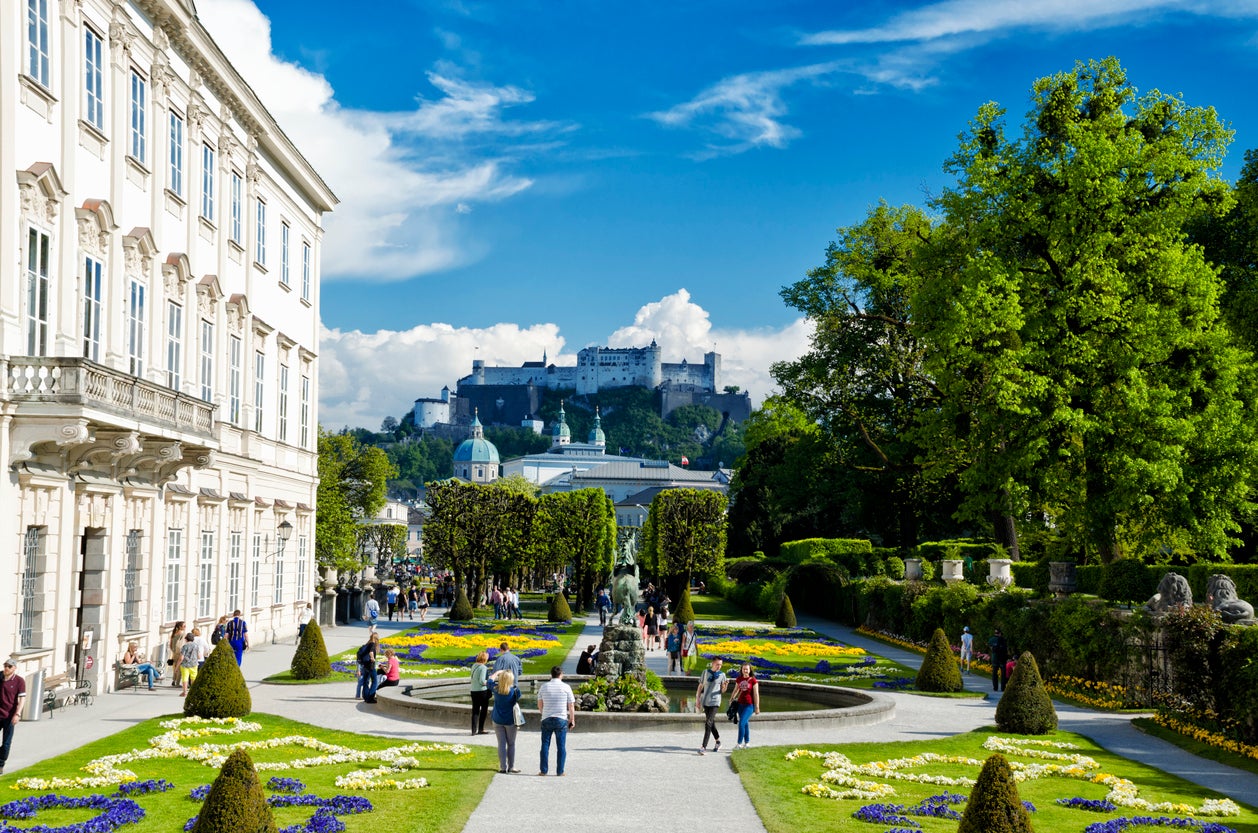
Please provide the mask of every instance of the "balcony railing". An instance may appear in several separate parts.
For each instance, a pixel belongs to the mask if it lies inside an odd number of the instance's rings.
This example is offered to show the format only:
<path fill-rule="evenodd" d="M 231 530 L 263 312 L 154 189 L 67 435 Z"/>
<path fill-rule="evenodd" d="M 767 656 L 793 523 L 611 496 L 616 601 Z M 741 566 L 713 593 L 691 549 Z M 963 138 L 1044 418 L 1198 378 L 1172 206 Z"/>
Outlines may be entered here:
<path fill-rule="evenodd" d="M 9 401 L 65 404 L 96 408 L 122 416 L 153 423 L 166 428 L 213 437 L 215 405 L 111 369 L 86 359 L 71 357 L 40 357 L 12 356 L 0 361 L 4 371 L 5 396 Z"/>

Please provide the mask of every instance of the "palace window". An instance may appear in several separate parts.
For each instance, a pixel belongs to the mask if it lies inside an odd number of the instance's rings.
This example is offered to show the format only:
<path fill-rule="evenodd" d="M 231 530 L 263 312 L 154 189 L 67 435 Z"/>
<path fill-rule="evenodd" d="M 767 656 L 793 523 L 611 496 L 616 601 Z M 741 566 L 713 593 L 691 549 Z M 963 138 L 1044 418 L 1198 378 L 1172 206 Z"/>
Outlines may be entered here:
<path fill-rule="evenodd" d="M 288 396 L 289 370 L 287 365 L 280 364 L 278 399 L 278 439 L 282 442 L 287 442 Z"/>
<path fill-rule="evenodd" d="M 241 580 L 243 533 L 239 531 L 232 531 L 230 535 L 228 569 L 228 595 L 226 609 L 232 610 L 241 609 Z"/>
<path fill-rule="evenodd" d="M 201 532 L 201 552 L 199 566 L 199 578 L 197 615 L 200 619 L 209 617 L 213 614 L 214 590 L 214 532 Z"/>
<path fill-rule="evenodd" d="M 255 216 L 256 220 L 255 235 L 255 262 L 261 266 L 266 266 L 266 202 L 259 198 L 255 205 L 256 209 Z"/>
<path fill-rule="evenodd" d="M 130 139 L 129 154 L 137 161 L 142 164 L 146 164 L 147 156 L 147 80 L 133 69 L 130 74 Z"/>
<path fill-rule="evenodd" d="M 230 240 L 239 245 L 243 245 L 243 181 L 240 174 L 234 171 L 231 175 L 231 197 Z"/>
<path fill-rule="evenodd" d="M 261 434 L 263 429 L 264 414 L 263 403 L 265 392 L 265 354 L 258 350 L 255 354 L 254 399 L 254 432 Z"/>
<path fill-rule="evenodd" d="M 102 38 L 90 27 L 84 25 L 84 120 L 100 131 L 104 129 L 103 84 L 104 64 L 102 59 L 103 49 Z"/>
<path fill-rule="evenodd" d="M 311 296 L 311 247 L 309 243 L 303 241 L 302 250 L 302 268 L 301 299 L 309 301 Z"/>
<path fill-rule="evenodd" d="M 185 121 L 181 115 L 172 110 L 169 115 L 170 134 L 169 139 L 169 189 L 177 196 L 183 197 L 184 147 Z"/>
<path fill-rule="evenodd" d="M 23 539 L 23 568 L 21 578 L 21 595 L 22 605 L 19 623 L 19 645 L 21 649 L 29 649 L 38 647 L 35 628 L 39 612 L 36 595 L 39 559 L 43 552 L 45 527 L 28 526 Z"/>
<path fill-rule="evenodd" d="M 251 607 L 256 608 L 260 607 L 260 579 L 262 560 L 262 537 L 261 533 L 255 533 L 253 538 L 252 559 L 250 577 L 250 597 Z"/>
<path fill-rule="evenodd" d="M 144 343 L 146 288 L 140 281 L 130 281 L 128 300 L 128 352 L 130 373 L 136 376 L 142 376 L 144 371 Z"/>
<path fill-rule="evenodd" d="M 125 632 L 134 632 L 140 630 L 141 587 L 140 574 L 142 560 L 141 549 L 142 531 L 137 528 L 128 531 L 125 541 L 124 600 L 123 613 L 123 627 Z"/>
<path fill-rule="evenodd" d="M 49 336 L 50 298 L 50 273 L 51 251 L 49 234 L 30 227 L 28 234 L 27 257 L 26 318 L 27 354 L 33 356 L 43 356 L 47 354 Z"/>
<path fill-rule="evenodd" d="M 214 325 L 210 322 L 203 319 L 200 323 L 200 396 L 204 402 L 211 402 L 213 397 L 213 368 L 214 346 Z"/>
<path fill-rule="evenodd" d="M 241 337 L 232 335 L 229 340 L 229 420 L 231 424 L 238 425 L 241 417 L 242 394 L 243 358 L 243 346 Z"/>
<path fill-rule="evenodd" d="M 171 622 L 179 620 L 181 615 L 182 597 L 182 559 L 183 529 L 170 529 L 168 533 L 165 584 L 165 620 Z"/>
<path fill-rule="evenodd" d="M 201 206 L 200 213 L 203 218 L 210 222 L 214 222 L 215 214 L 215 162 L 216 154 L 214 148 L 205 143 L 202 148 L 202 165 Z"/>
<path fill-rule="evenodd" d="M 287 222 L 283 222 L 281 226 L 281 270 L 280 281 L 285 286 L 290 285 L 290 273 L 289 269 L 290 261 L 289 251 L 290 231 L 290 226 Z"/>
<path fill-rule="evenodd" d="M 182 377 L 182 318 L 183 308 L 178 304 L 171 302 L 168 306 L 166 356 L 166 376 L 167 386 L 177 391 L 181 389 Z"/>
<path fill-rule="evenodd" d="M 99 362 L 102 337 L 103 282 L 103 267 L 100 261 L 87 255 L 84 259 L 84 305 L 83 328 L 83 357 Z"/>
<path fill-rule="evenodd" d="M 50 88 L 50 45 L 49 0 L 27 0 L 28 75 L 46 88 Z"/>

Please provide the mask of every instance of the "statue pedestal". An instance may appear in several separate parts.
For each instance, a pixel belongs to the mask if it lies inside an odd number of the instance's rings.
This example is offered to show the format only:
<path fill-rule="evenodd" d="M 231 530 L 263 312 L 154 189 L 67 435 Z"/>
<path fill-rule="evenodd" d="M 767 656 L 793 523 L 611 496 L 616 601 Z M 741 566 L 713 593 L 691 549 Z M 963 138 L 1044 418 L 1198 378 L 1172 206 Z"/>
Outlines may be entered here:
<path fill-rule="evenodd" d="M 608 624 L 604 629 L 603 636 L 594 670 L 594 676 L 606 678 L 610 684 L 624 674 L 633 674 L 644 680 L 646 667 L 645 650 L 641 630 L 635 625 L 624 625 L 617 622 Z"/>

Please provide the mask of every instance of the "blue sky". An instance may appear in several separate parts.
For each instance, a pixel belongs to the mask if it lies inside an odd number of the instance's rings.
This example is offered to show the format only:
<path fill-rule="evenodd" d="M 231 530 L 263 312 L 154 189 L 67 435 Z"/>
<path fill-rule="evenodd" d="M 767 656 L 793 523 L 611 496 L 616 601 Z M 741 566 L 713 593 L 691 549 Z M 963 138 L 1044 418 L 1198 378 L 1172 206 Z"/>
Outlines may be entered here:
<path fill-rule="evenodd" d="M 472 358 L 513 364 L 547 354 L 565 364 L 586 344 L 642 345 L 657 337 L 671 361 L 715 347 L 725 356 L 726 379 L 762 397 L 772 389 L 768 365 L 803 351 L 809 328 L 778 299 L 778 290 L 821 262 L 836 227 L 857 222 L 877 200 L 918 204 L 948 184 L 941 165 L 980 103 L 995 99 L 1020 123 L 1034 79 L 1071 68 L 1076 60 L 1117 55 L 1136 87 L 1183 94 L 1189 104 L 1214 106 L 1237 133 L 1223 176 L 1234 179 L 1245 148 L 1258 147 L 1258 0 L 1063 0 L 825 3 L 788 0 L 677 0 L 662 2 L 392 0 L 355 4 L 331 0 L 196 0 L 209 30 L 344 202 L 327 222 L 322 295 L 321 422 L 373 426 L 468 372 Z"/>

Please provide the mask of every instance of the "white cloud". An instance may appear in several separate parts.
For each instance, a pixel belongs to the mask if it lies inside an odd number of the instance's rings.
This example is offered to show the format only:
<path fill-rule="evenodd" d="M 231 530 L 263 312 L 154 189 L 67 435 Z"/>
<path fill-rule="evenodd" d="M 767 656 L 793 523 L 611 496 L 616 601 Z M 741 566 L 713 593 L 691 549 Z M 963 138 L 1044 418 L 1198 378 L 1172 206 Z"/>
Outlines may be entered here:
<path fill-rule="evenodd" d="M 789 111 L 782 94 L 784 90 L 802 81 L 813 80 L 837 71 L 840 64 L 831 62 L 774 71 L 745 73 L 723 79 L 690 100 L 666 110 L 648 114 L 649 118 L 669 127 L 696 127 L 712 131 L 727 141 L 722 144 L 709 144 L 702 157 L 736 153 L 763 146 L 781 148 L 800 135 L 799 130 L 782 120 Z"/>
<path fill-rule="evenodd" d="M 1201 4 L 1184 0 L 1040 0 L 1034 3 L 1023 0 L 945 0 L 940 2 L 896 14 L 880 25 L 867 28 L 824 31 L 806 36 L 801 42 L 814 45 L 836 45 L 920 41 L 973 33 L 987 33 L 1016 28 L 1040 28 L 1072 31 L 1087 30 L 1128 21 L 1133 15 L 1172 10 L 1196 11 Z"/>
<path fill-rule="evenodd" d="M 427 81 L 440 94 L 432 100 L 419 99 L 414 112 L 373 112 L 341 108 L 326 77 L 274 56 L 269 22 L 252 0 L 204 0 L 197 6 L 201 21 L 292 140 L 342 200 L 328 220 L 323 252 L 323 277 L 329 279 L 400 280 L 467 262 L 478 254 L 458 215 L 477 203 L 504 200 L 530 187 L 533 182 L 506 169 L 508 151 L 491 146 L 504 138 L 547 134 L 568 128 L 545 122 L 513 122 L 504 117 L 506 109 L 531 103 L 533 95 L 515 86 L 497 86 L 461 79 L 456 68 L 444 64 L 427 73 Z M 471 150 L 474 136 L 491 147 Z"/>
<path fill-rule="evenodd" d="M 663 350 L 665 361 L 699 360 L 704 353 L 714 350 L 722 355 L 721 385 L 739 385 L 750 394 L 757 405 L 776 388 L 768 369 L 773 362 L 796 359 L 807 350 L 813 326 L 801 318 L 781 329 L 765 328 L 742 330 L 713 327 L 708 311 L 693 302 L 688 291 L 683 288 L 659 301 L 646 304 L 636 313 L 633 324 L 618 329 L 608 338 L 607 347 L 644 346 L 655 340 Z"/>
<path fill-rule="evenodd" d="M 348 425 L 376 429 L 384 417 L 404 415 L 416 398 L 435 397 L 443 386 L 454 388 L 457 379 L 470 373 L 472 360 L 480 358 L 490 365 L 518 366 L 524 362 L 540 360 L 544 351 L 551 362 L 562 365 L 575 364 L 575 353 L 566 353 L 558 325 L 548 323 L 526 326 L 504 323 L 474 330 L 437 323 L 420 325 L 404 331 L 322 330 L 320 349 L 320 424 L 335 429 Z M 691 300 L 688 292 L 683 289 L 639 309 L 632 324 L 617 330 L 607 339 L 607 346 L 644 346 L 654 339 L 664 348 L 666 361 L 697 360 L 714 346 L 722 356 L 722 385 L 737 385 L 749 392 L 757 405 L 775 388 L 768 369 L 772 362 L 797 358 L 806 350 L 812 327 L 802 318 L 778 330 L 766 328 L 751 331 L 713 328 L 708 312 Z"/>

